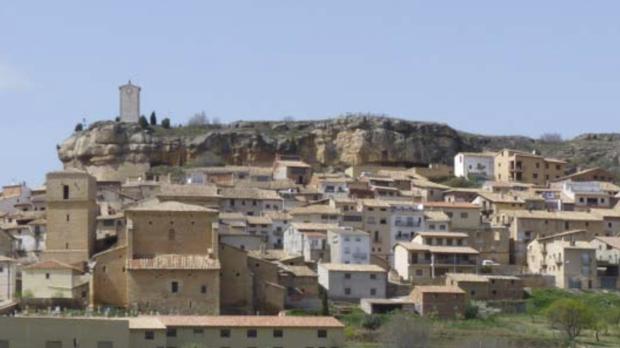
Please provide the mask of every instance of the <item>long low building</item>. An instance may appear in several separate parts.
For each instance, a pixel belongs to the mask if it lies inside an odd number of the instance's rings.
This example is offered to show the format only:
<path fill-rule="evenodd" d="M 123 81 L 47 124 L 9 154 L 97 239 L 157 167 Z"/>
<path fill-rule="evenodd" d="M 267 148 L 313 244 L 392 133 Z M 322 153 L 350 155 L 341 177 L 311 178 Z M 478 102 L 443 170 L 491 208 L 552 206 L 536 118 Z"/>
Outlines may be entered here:
<path fill-rule="evenodd" d="M 188 347 L 214 348 L 225 347 L 344 347 L 344 325 L 333 317 L 242 316 L 143 316 L 123 318 L 81 317 L 43 317 L 26 316 L 22 317 L 0 317 L 0 347 L 21 348 L 39 347 L 44 348 L 90 347 L 97 348 L 135 348 Z"/>

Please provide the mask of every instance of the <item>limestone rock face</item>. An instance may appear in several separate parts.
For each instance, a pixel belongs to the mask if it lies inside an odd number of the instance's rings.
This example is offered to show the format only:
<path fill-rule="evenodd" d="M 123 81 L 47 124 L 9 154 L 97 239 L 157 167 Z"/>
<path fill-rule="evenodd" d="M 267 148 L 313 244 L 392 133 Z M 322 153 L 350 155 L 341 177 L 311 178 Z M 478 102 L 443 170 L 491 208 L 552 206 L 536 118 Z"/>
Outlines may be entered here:
<path fill-rule="evenodd" d="M 160 129 L 142 129 L 138 124 L 107 121 L 93 124 L 87 130 L 74 134 L 59 145 L 58 154 L 65 167 L 85 169 L 96 175 L 99 180 L 116 180 L 141 174 L 149 168 L 158 165 L 181 166 L 189 164 L 196 165 L 238 164 L 267 164 L 273 161 L 276 153 L 299 154 L 303 159 L 317 168 L 341 169 L 347 166 L 372 163 L 377 164 L 411 165 L 433 163 L 452 163 L 455 154 L 462 151 L 498 150 L 502 148 L 512 148 L 529 151 L 535 149 L 546 155 L 566 158 L 574 165 L 588 165 L 617 164 L 620 153 L 620 134 L 587 134 L 568 141 L 548 144 L 525 137 L 500 137 L 476 135 L 457 131 L 444 124 L 409 121 L 384 117 L 368 116 L 350 116 L 314 121 L 237 122 L 222 126 L 176 128 L 168 130 Z"/>

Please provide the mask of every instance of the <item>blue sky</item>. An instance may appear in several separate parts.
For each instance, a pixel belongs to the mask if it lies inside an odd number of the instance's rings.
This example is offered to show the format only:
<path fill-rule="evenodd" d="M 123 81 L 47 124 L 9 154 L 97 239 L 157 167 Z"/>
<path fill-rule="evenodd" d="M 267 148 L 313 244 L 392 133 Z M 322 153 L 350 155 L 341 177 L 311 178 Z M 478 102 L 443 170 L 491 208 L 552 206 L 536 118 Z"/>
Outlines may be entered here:
<path fill-rule="evenodd" d="M 585 132 L 617 132 L 620 88 L 620 1 L 576 1 L 566 0 L 528 1 L 316 1 L 91 1 L 3 1 L 0 11 L 0 183 L 24 180 L 35 186 L 43 181 L 45 172 L 60 167 L 55 148 L 83 117 L 90 121 L 114 118 L 118 113 L 117 87 L 129 79 L 142 86 L 142 112 L 147 114 L 154 109 L 160 117 L 170 116 L 174 123 L 182 123 L 199 110 L 226 122 L 242 119 L 320 118 L 348 112 L 377 112 L 408 119 L 444 122 L 460 130 L 489 134 L 521 134 L 535 136 L 545 132 L 559 132 L 567 138 Z"/>

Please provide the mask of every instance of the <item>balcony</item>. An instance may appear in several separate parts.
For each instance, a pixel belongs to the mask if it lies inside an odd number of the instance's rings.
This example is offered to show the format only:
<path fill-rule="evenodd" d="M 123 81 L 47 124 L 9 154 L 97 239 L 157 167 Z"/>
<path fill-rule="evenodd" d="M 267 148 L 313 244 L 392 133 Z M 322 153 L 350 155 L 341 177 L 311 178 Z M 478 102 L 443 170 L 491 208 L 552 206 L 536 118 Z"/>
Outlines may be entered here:
<path fill-rule="evenodd" d="M 401 227 L 407 227 L 411 228 L 415 227 L 419 227 L 422 225 L 419 223 L 413 222 L 399 221 L 395 221 L 394 226 Z"/>

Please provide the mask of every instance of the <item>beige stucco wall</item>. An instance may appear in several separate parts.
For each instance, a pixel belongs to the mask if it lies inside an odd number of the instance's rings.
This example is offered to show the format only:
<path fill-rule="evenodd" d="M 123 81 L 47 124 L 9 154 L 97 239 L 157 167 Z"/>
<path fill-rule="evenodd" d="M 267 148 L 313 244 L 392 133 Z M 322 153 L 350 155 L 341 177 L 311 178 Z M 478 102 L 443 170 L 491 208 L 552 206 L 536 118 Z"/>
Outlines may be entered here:
<path fill-rule="evenodd" d="M 73 298 L 73 286 L 75 277 L 72 271 L 67 269 L 42 270 L 38 269 L 26 269 L 22 271 L 22 294 L 30 294 L 35 298 Z M 49 274 L 49 279 L 46 278 L 46 274 Z"/>
<path fill-rule="evenodd" d="M 128 320 L 94 319 L 75 319 L 67 318 L 57 319 L 26 317 L 0 317 L 0 340 L 9 340 L 9 348 L 45 348 L 47 341 L 61 341 L 63 347 L 74 347 L 74 338 L 80 347 L 96 347 L 101 342 L 111 342 L 114 348 L 130 348 L 129 339 Z"/>
<path fill-rule="evenodd" d="M 230 328 L 230 338 L 224 338 L 220 337 L 220 328 L 205 328 L 202 333 L 196 334 L 192 328 L 176 328 L 177 338 L 168 337 L 167 342 L 167 347 L 181 347 L 194 343 L 201 347 L 228 347 L 235 348 L 252 347 L 263 348 L 280 347 L 285 348 L 318 347 L 340 348 L 344 347 L 344 335 L 342 329 L 327 329 L 327 338 L 319 338 L 317 332 L 321 328 L 282 328 L 283 332 L 283 338 L 273 337 L 274 328 L 261 328 L 257 329 L 257 338 L 247 338 L 247 331 L 250 328 Z"/>

